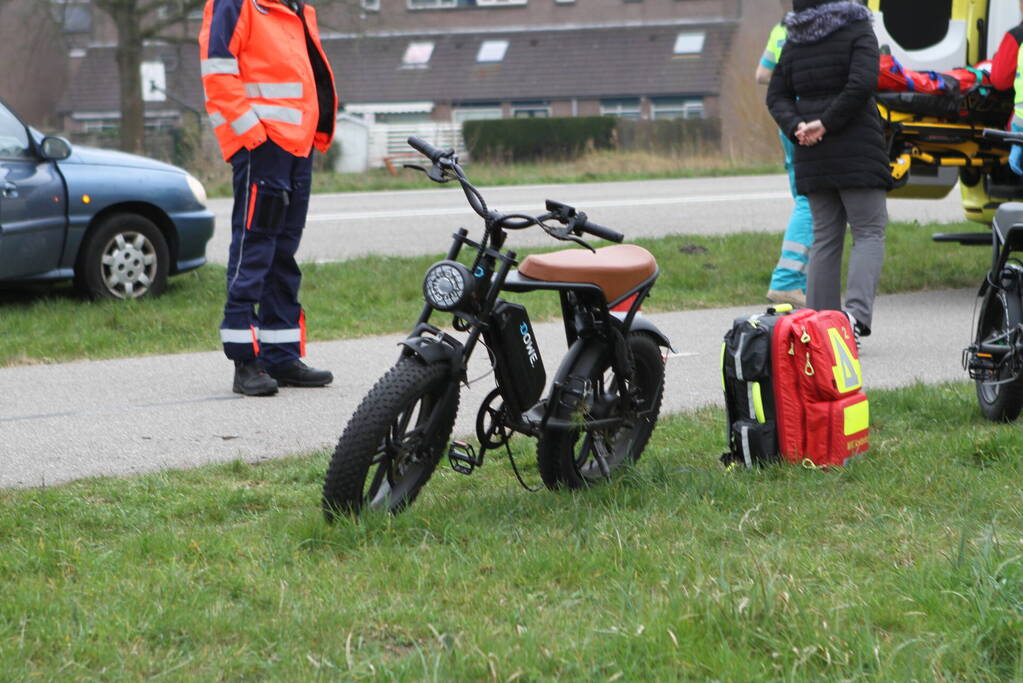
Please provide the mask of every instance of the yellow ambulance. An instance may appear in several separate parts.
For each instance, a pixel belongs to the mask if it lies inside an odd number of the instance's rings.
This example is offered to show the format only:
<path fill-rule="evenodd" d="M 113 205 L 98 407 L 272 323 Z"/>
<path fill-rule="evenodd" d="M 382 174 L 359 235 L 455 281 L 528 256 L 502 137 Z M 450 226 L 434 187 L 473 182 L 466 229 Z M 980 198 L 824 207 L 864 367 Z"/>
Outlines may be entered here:
<path fill-rule="evenodd" d="M 875 30 L 880 45 L 887 46 L 893 56 L 905 67 L 921 71 L 945 71 L 979 63 L 993 56 L 1007 31 L 1021 22 L 1020 3 L 1015 0 L 869 0 L 868 5 L 875 14 Z M 928 154 L 901 160 L 909 168 L 903 185 L 892 192 L 892 196 L 927 198 L 945 197 L 959 180 L 966 217 L 979 222 L 990 223 L 996 207 L 1005 200 L 1023 200 L 1023 183 L 1003 164 L 985 164 L 981 167 L 945 165 L 927 162 Z M 893 159 L 893 172 L 899 174 L 898 159 Z M 882 115 L 891 120 L 892 114 L 882 107 Z M 972 143 L 963 149 L 975 149 Z"/>

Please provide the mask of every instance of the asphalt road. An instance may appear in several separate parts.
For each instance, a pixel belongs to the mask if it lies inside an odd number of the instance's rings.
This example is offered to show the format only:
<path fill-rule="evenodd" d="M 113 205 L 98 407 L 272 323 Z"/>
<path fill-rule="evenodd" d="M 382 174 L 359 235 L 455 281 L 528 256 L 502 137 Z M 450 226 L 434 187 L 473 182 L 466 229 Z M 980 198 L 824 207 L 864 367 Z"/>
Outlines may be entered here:
<path fill-rule="evenodd" d="M 231 365 L 217 352 L 48 365 L 0 368 L 0 487 L 33 487 L 100 475 L 121 475 L 235 460 L 258 461 L 332 447 L 361 398 L 397 357 L 401 335 L 309 344 L 309 363 L 334 370 L 336 383 L 324 389 L 285 389 L 273 398 L 243 398 L 230 392 Z M 752 177 L 533 187 L 495 188 L 485 194 L 501 210 L 538 211 L 547 196 L 575 204 L 597 220 L 636 237 L 674 233 L 721 233 L 753 230 L 782 231 L 791 205 L 784 176 Z M 454 227 L 474 225 L 457 190 L 315 196 L 301 253 L 301 260 L 338 260 L 376 251 L 401 254 L 436 253 L 445 249 Z M 877 306 L 873 336 L 866 340 L 862 358 L 867 390 L 915 383 L 966 379 L 958 361 L 971 331 L 974 289 L 880 297 Z M 754 307 L 658 314 L 651 317 L 672 339 L 679 353 L 668 360 L 664 414 L 722 403 L 718 366 L 721 338 L 735 317 L 758 311 Z M 895 220 L 960 221 L 959 205 L 954 197 L 941 201 L 890 201 L 890 213 Z M 479 353 L 469 377 L 479 378 L 464 395 L 456 432 L 464 435 L 471 431 L 477 405 L 493 384 Z M 554 372 L 564 345 L 559 323 L 536 326 L 548 377 Z M 208 251 L 214 261 L 226 254 L 228 201 L 217 199 L 218 231 Z M 525 454 L 533 445 L 520 437 L 517 450 Z"/>
<path fill-rule="evenodd" d="M 593 221 L 621 231 L 629 238 L 654 237 L 672 233 L 717 234 L 736 232 L 780 232 L 787 224 L 792 205 L 787 176 L 771 175 L 718 178 L 681 179 L 604 183 L 524 186 L 482 188 L 490 207 L 503 212 L 542 213 L 545 199 L 557 199 L 586 212 Z M 481 220 L 470 210 L 460 189 L 447 186 L 429 190 L 314 195 L 298 256 L 300 261 L 339 261 L 375 252 L 405 255 L 440 253 L 446 251 L 452 233 L 461 226 L 476 234 Z M 944 200 L 889 200 L 889 210 L 892 221 L 951 222 L 964 220 L 956 189 Z M 220 264 L 226 261 L 230 236 L 230 199 L 215 199 L 209 205 L 217 216 L 217 230 L 206 251 L 209 259 Z M 511 244 L 526 246 L 549 246 L 552 240 L 537 229 L 514 234 Z"/>

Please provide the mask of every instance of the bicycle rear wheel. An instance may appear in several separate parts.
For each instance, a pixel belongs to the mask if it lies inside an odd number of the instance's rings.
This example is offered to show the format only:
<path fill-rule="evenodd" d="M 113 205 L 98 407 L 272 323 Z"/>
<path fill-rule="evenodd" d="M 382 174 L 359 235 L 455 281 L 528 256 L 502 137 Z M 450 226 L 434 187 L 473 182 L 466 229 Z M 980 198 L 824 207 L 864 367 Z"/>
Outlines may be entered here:
<path fill-rule="evenodd" d="M 661 404 L 664 376 L 664 363 L 659 346 L 648 336 L 634 333 L 627 338 L 635 365 L 634 385 L 638 402 L 638 415 L 617 427 L 602 429 L 547 430 L 540 435 L 537 446 L 538 469 L 546 486 L 550 489 L 583 487 L 609 479 L 621 469 L 639 459 L 656 424 Z M 590 390 L 576 409 L 578 417 L 595 419 L 623 417 L 625 399 L 622 395 L 623 384 L 612 369 L 610 349 L 594 357 L 589 367 L 576 367 L 576 374 Z M 571 414 L 560 414 L 563 419 L 571 418 Z"/>

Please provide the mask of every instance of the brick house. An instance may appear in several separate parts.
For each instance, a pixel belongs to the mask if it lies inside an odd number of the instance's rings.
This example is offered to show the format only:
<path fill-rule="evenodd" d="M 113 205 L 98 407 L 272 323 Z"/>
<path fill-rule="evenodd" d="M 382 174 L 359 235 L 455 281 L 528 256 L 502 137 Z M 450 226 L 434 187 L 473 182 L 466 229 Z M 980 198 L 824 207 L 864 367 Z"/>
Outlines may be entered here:
<path fill-rule="evenodd" d="M 426 123 L 457 125 L 467 119 L 524 116 L 565 116 L 603 114 L 645 119 L 677 117 L 721 117 L 729 144 L 736 142 L 729 125 L 756 141 L 764 136 L 754 131 L 764 127 L 762 96 L 751 88 L 751 74 L 771 25 L 780 18 L 785 0 L 333 0 L 312 0 L 319 12 L 322 40 L 335 71 L 347 117 L 371 126 Z M 115 129 L 120 115 L 114 52 L 116 39 L 104 15 L 90 6 L 89 0 L 63 0 L 75 22 L 69 27 L 67 85 L 56 109 L 67 133 Z M 146 118 L 148 129 L 172 128 L 202 114 L 203 102 L 196 45 L 189 43 L 148 45 L 142 79 L 155 87 L 147 88 Z M 180 33 L 191 41 L 198 32 L 198 15 Z M 735 99 L 753 99 L 745 105 Z"/>
<path fill-rule="evenodd" d="M 633 118 L 698 117 L 718 115 L 722 68 L 738 23 L 740 0 L 577 0 L 573 2 L 551 0 L 421 0 L 361 0 L 365 9 L 357 19 L 356 31 L 329 34 L 324 43 L 338 72 L 347 112 L 381 121 L 426 120 L 460 122 L 468 119 L 525 116 L 563 116 L 609 114 Z"/>

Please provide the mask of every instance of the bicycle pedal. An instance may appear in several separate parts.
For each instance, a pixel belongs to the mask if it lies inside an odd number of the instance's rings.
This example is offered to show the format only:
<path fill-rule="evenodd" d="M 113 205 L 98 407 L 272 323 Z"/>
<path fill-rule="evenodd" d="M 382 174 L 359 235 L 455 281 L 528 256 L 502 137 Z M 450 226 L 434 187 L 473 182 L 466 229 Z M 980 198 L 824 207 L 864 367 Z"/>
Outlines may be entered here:
<path fill-rule="evenodd" d="M 463 441 L 452 441 L 449 447 L 448 454 L 449 463 L 453 470 L 461 474 L 468 475 L 472 474 L 475 469 L 483 464 L 483 460 L 482 456 L 477 456 L 474 449 L 471 444 Z"/>

